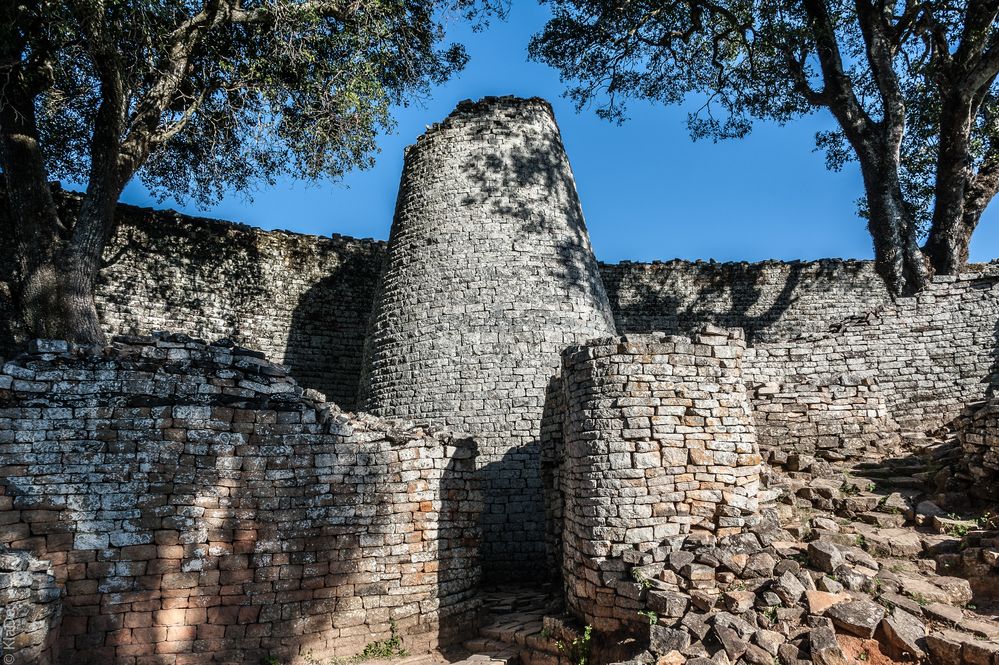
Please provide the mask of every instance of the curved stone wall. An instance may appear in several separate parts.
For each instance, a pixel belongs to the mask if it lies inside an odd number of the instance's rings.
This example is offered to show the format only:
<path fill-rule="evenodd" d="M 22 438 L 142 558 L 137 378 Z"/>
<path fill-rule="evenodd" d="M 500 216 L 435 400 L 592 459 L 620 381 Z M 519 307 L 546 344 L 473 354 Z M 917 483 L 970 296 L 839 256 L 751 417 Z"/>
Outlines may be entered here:
<path fill-rule="evenodd" d="M 362 378 L 360 406 L 382 416 L 421 418 L 476 435 L 483 474 L 485 500 L 483 558 L 486 576 L 523 578 L 545 574 L 544 517 L 539 441 L 549 379 L 558 371 L 560 352 L 569 345 L 614 332 L 613 319 L 586 231 L 570 167 L 551 108 L 544 100 L 504 97 L 462 103 L 442 124 L 436 125 L 408 149 L 388 251 L 388 265 L 376 303 Z"/>
<path fill-rule="evenodd" d="M 641 615 L 642 581 L 627 577 L 628 564 L 643 558 L 647 564 L 661 564 L 693 531 L 706 540 L 733 535 L 743 528 L 747 517 L 757 512 L 762 460 L 757 446 L 754 425 L 740 364 L 745 347 L 743 332 L 708 327 L 692 339 L 659 334 L 597 340 L 586 346 L 568 349 L 564 355 L 563 379 L 566 395 L 565 456 L 561 490 L 564 497 L 563 568 L 569 608 L 597 630 L 609 631 L 648 620 Z"/>
<path fill-rule="evenodd" d="M 972 495 L 990 501 L 999 500 L 999 427 L 999 396 L 993 395 L 976 409 L 967 409 L 971 412 L 960 419 L 958 437 L 964 453 L 963 466 L 965 471 L 973 480 L 969 491 Z"/>
<path fill-rule="evenodd" d="M 331 656 L 352 656 L 395 632 L 413 653 L 458 641 L 474 629 L 477 612 L 479 498 L 475 484 L 474 441 L 429 427 L 347 414 L 304 390 L 258 353 L 224 343 L 208 345 L 178 335 L 120 339 L 106 349 L 76 350 L 61 342 L 35 343 L 35 351 L 5 364 L 0 372 L 0 544 L 50 560 L 54 576 L 65 589 L 57 662 L 64 665 L 254 663 L 268 659 L 298 665 Z M 4 558 L 0 555 L 0 593 L 2 597 Z"/>

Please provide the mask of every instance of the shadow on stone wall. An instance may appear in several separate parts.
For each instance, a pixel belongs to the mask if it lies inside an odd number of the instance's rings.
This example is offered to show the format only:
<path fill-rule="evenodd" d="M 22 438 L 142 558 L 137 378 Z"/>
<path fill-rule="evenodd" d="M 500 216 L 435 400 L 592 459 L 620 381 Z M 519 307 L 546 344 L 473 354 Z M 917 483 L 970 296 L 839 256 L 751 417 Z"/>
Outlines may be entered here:
<path fill-rule="evenodd" d="M 256 352 L 220 345 L 204 345 L 179 335 L 118 341 L 105 357 L 70 352 L 26 355 L 9 374 L 0 373 L 0 410 L 12 417 L 0 420 L 0 546 L 30 551 L 52 562 L 56 578 L 66 586 L 59 664 L 172 663 L 176 653 L 205 661 L 258 663 L 263 657 L 301 664 L 310 651 L 318 657 L 350 656 L 396 633 L 414 654 L 438 647 L 438 639 L 461 639 L 476 626 L 480 500 L 475 479 L 476 442 L 418 425 L 345 414 L 331 406 L 296 395 L 296 384 Z M 44 371 L 45 381 L 27 381 L 37 371 Z"/>
<path fill-rule="evenodd" d="M 543 490 L 543 499 L 545 506 L 546 557 L 549 580 L 555 583 L 557 588 L 561 587 L 563 561 L 562 538 L 563 534 L 564 500 L 562 482 L 563 466 L 565 457 L 564 442 L 565 399 L 561 376 L 555 376 L 550 379 L 546 390 L 545 403 L 541 424 L 541 470 Z"/>
<path fill-rule="evenodd" d="M 697 285 L 690 294 L 669 286 L 668 279 L 655 281 L 631 279 L 626 287 L 607 273 L 628 269 L 625 264 L 605 267 L 608 296 L 620 327 L 634 333 L 644 333 L 660 331 L 671 333 L 688 333 L 706 324 L 744 328 L 750 345 L 758 340 L 798 302 L 800 292 L 811 292 L 834 286 L 845 279 L 844 271 L 860 271 L 867 266 L 863 263 L 832 262 L 746 263 L 704 264 L 678 262 L 677 270 L 690 279 L 684 283 Z M 776 272 L 782 265 L 787 268 L 778 291 L 764 310 L 752 313 L 769 294 L 765 288 L 768 272 Z M 658 268 L 665 272 L 671 264 L 659 264 Z M 714 307 L 714 303 L 728 305 L 721 309 Z"/>
<path fill-rule="evenodd" d="M 476 442 L 471 438 L 455 439 L 456 453 L 449 461 L 440 482 L 440 506 L 438 540 L 437 600 L 441 607 L 437 632 L 438 644 L 445 648 L 460 644 L 477 634 L 480 603 L 477 592 L 482 578 L 482 565 L 469 566 L 470 561 L 480 562 L 479 551 L 482 542 L 480 525 L 477 520 L 468 521 L 469 514 L 478 515 L 477 511 L 469 511 L 469 505 L 474 504 L 480 511 L 482 498 L 478 486 L 469 487 L 468 478 L 475 478 Z"/>
<path fill-rule="evenodd" d="M 570 293 L 578 293 L 590 301 L 605 302 L 604 286 L 593 255 L 571 169 L 557 126 L 553 119 L 551 131 L 530 134 L 525 142 L 510 143 L 500 152 L 476 153 L 465 162 L 463 169 L 475 187 L 474 193 L 470 194 L 465 203 L 482 203 L 488 201 L 496 216 L 520 220 L 520 235 L 514 242 L 532 242 L 538 235 L 551 237 L 563 272 L 551 275 Z"/>
<path fill-rule="evenodd" d="M 989 384 L 986 390 L 988 398 L 999 396 L 999 320 L 997 320 L 993 337 L 993 355 L 994 361 L 991 376 L 986 378 Z"/>
<path fill-rule="evenodd" d="M 545 528 L 544 519 L 545 511 L 542 479 L 540 442 L 534 441 L 508 449 L 501 459 L 488 463 L 480 468 L 479 475 L 483 496 L 487 498 L 482 511 L 482 539 L 481 554 L 484 581 L 488 583 L 529 583 L 546 581 L 549 575 L 543 564 L 546 560 Z M 494 497 L 505 497 L 505 501 L 497 501 Z"/>
<path fill-rule="evenodd" d="M 191 218 L 179 225 L 177 213 L 119 206 L 117 231 L 106 251 L 97 287 L 99 312 L 106 328 L 111 327 L 115 333 L 148 334 L 154 329 L 168 329 L 204 338 L 229 337 L 242 344 L 260 346 L 247 322 L 251 315 L 273 306 L 263 273 L 264 258 L 260 245 L 260 235 L 245 227 Z"/>
<path fill-rule="evenodd" d="M 301 387 L 318 390 L 343 409 L 352 411 L 358 409 L 357 390 L 361 378 L 363 349 L 372 311 L 371 299 L 359 299 L 361 294 L 372 294 L 371 285 L 381 279 L 382 263 L 374 260 L 369 251 L 348 254 L 334 270 L 311 287 L 301 296 L 292 314 L 284 356 L 284 362 Z"/>

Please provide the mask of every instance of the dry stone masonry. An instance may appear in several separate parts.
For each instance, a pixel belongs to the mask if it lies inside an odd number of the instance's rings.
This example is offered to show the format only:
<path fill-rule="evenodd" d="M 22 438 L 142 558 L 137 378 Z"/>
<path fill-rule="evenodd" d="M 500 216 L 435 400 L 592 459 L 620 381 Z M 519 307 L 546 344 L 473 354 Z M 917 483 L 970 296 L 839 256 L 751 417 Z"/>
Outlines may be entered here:
<path fill-rule="evenodd" d="M 824 259 L 812 262 L 794 261 L 790 262 L 768 261 L 757 263 L 672 260 L 647 264 L 627 261 L 617 264 L 601 264 L 601 271 L 618 327 L 622 333 L 660 332 L 690 334 L 706 324 L 743 328 L 750 343 L 791 339 L 807 332 L 823 332 L 832 324 L 852 316 L 863 314 L 890 301 L 887 291 L 869 261 Z"/>
<path fill-rule="evenodd" d="M 344 409 L 355 408 L 363 347 L 374 294 L 381 273 L 385 242 L 339 236 L 321 237 L 278 231 L 268 232 L 244 225 L 122 205 L 115 212 L 120 225 L 105 255 L 107 265 L 96 288 L 96 304 L 102 323 L 109 334 L 147 335 L 164 329 L 206 339 L 228 338 L 265 353 L 268 358 L 289 367 L 300 385 L 318 390 Z M 11 319 L 4 310 L 4 286 L 0 272 L 0 357 L 5 356 L 3 323 Z M 78 195 L 63 193 L 58 197 L 64 214 L 71 217 L 80 204 Z M 0 256 L 2 260 L 4 239 L 0 239 Z"/>
<path fill-rule="evenodd" d="M 71 349 L 65 342 L 37 343 L 34 352 L 7 363 L 0 374 L 0 501 L 6 502 L 0 544 L 48 560 L 65 594 L 59 632 L 60 662 L 137 665 L 155 653 L 156 664 L 257 662 L 268 657 L 297 662 L 310 652 L 317 657 L 351 655 L 396 631 L 411 649 L 424 649 L 451 642 L 475 623 L 480 501 L 474 479 L 474 441 L 422 426 L 348 415 L 296 385 L 283 368 L 229 342 L 207 345 L 181 335 L 120 339 L 107 349 Z"/>
<path fill-rule="evenodd" d="M 0 242 L 0 471 L 0 665 L 242 665 L 265 661 L 297 665 L 400 646 L 414 653 L 461 644 L 487 614 L 492 622 L 464 646 L 478 654 L 460 664 L 542 665 L 627 660 L 633 665 L 835 665 L 860 660 L 929 658 L 940 665 L 999 665 L 999 623 L 984 615 L 999 593 L 999 518 L 956 514 L 973 499 L 995 501 L 999 469 L 999 264 L 973 266 L 959 277 L 937 278 L 919 296 L 890 300 L 868 261 L 600 264 L 593 257 L 572 175 L 551 108 L 544 100 L 493 97 L 463 103 L 408 149 L 389 242 L 296 235 L 122 206 L 97 297 L 98 313 L 114 342 L 103 348 L 24 338 L 11 319 L 6 236 Z M 80 198 L 60 192 L 59 203 L 71 217 Z"/>
<path fill-rule="evenodd" d="M 362 407 L 380 415 L 424 419 L 476 435 L 484 483 L 483 558 L 486 576 L 522 578 L 545 575 L 545 525 L 540 443 L 549 379 L 557 372 L 561 350 L 574 343 L 614 333 L 613 319 L 589 242 L 571 171 L 551 108 L 541 99 L 487 98 L 478 103 L 464 102 L 441 124 L 432 128 L 408 149 L 388 251 L 387 267 L 376 303 L 362 387 Z"/>
<path fill-rule="evenodd" d="M 970 413 L 958 431 L 959 438 L 964 455 L 963 461 L 966 471 L 973 479 L 971 491 L 983 499 L 999 500 L 999 397 L 993 396 Z"/>
<path fill-rule="evenodd" d="M 0 546 L 0 661 L 6 665 L 14 665 L 18 663 L 37 665 L 56 665 L 60 662 L 55 659 L 57 638 L 61 617 L 60 597 L 63 590 L 52 574 L 50 562 L 36 558 L 28 552 L 10 550 Z M 0 496 L 1 505 L 10 498 Z"/>
<path fill-rule="evenodd" d="M 786 457 L 788 453 L 813 454 L 832 460 L 855 458 L 878 459 L 899 449 L 901 441 L 899 426 L 891 417 L 875 377 L 845 374 L 831 377 L 789 377 L 784 384 L 770 383 L 751 386 L 754 418 L 760 449 Z"/>
<path fill-rule="evenodd" d="M 567 408 L 562 492 L 564 496 L 564 567 L 568 606 L 598 630 L 611 631 L 648 620 L 638 614 L 642 580 L 628 577 L 628 565 L 646 554 L 661 567 L 669 553 L 680 548 L 687 534 L 701 532 L 711 539 L 737 534 L 745 524 L 745 517 L 757 514 L 762 460 L 756 443 L 750 405 L 739 367 L 745 343 L 741 332 L 709 327 L 693 338 L 663 335 L 613 338 L 569 348 L 564 355 L 563 377 Z"/>
<path fill-rule="evenodd" d="M 791 377 L 820 381 L 831 375 L 855 374 L 876 376 L 890 415 L 904 430 L 929 431 L 957 417 L 966 405 L 982 399 L 986 393 L 987 381 L 999 358 L 999 270 L 990 265 L 955 277 L 938 277 L 918 296 L 904 298 L 859 317 L 844 322 L 833 331 L 803 335 L 790 341 L 757 344 L 749 348 L 744 364 L 747 381 L 752 384 L 785 383 Z"/>

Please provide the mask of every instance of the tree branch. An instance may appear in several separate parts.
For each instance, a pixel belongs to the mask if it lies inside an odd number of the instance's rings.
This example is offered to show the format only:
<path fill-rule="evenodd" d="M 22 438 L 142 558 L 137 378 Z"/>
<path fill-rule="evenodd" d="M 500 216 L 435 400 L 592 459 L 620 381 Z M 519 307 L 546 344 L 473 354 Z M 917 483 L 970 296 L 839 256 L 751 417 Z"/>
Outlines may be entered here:
<path fill-rule="evenodd" d="M 842 126 L 845 134 L 862 159 L 877 159 L 877 154 L 871 145 L 872 120 L 857 98 L 851 82 L 844 69 L 842 58 L 832 21 L 824 0 L 803 0 L 803 5 L 811 23 L 811 29 L 816 43 L 817 53 L 823 76 L 825 93 L 828 97 L 828 106 Z"/>
<path fill-rule="evenodd" d="M 904 133 L 905 121 L 905 107 L 900 86 L 893 64 L 894 53 L 883 20 L 883 14 L 867 0 L 855 0 L 858 18 L 865 45 L 865 52 L 882 100 L 884 115 L 883 121 L 888 134 L 891 145 L 897 147 L 900 143 Z"/>

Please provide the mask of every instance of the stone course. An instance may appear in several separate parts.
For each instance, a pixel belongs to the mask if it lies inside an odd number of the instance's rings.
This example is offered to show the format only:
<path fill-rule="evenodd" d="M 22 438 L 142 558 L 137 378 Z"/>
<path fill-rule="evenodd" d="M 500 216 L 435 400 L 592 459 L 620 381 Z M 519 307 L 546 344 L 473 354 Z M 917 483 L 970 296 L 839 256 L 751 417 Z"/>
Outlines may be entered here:
<path fill-rule="evenodd" d="M 884 398 L 874 377 L 845 374 L 831 377 L 788 378 L 786 384 L 770 383 L 750 386 L 757 437 L 761 450 L 780 453 L 786 457 L 787 453 L 816 454 L 826 459 L 868 458 L 879 459 L 899 448 L 901 441 L 898 424 L 890 417 Z"/>
<path fill-rule="evenodd" d="M 601 264 L 600 269 L 619 331 L 625 333 L 666 332 L 672 334 L 692 334 L 705 324 L 744 329 L 750 344 L 791 339 L 807 332 L 824 332 L 831 325 L 851 316 L 860 315 L 891 302 L 888 293 L 870 261 L 845 260 L 737 262 L 689 261 L 676 259 L 671 261 L 640 263 L 625 261 L 618 264 Z"/>
<path fill-rule="evenodd" d="M 564 500 L 564 569 L 568 607 L 599 631 L 612 631 L 647 620 L 640 615 L 643 579 L 627 575 L 628 565 L 647 555 L 649 568 L 662 567 L 667 557 L 690 535 L 712 539 L 740 533 L 747 517 L 757 513 L 762 460 L 756 442 L 749 401 L 739 368 L 745 344 L 741 331 L 707 327 L 692 339 L 678 336 L 652 335 L 595 340 L 581 347 L 571 347 L 563 354 L 563 378 L 566 397 L 565 457 L 561 483 Z"/>
<path fill-rule="evenodd" d="M 958 438 L 964 454 L 963 461 L 964 470 L 970 475 L 973 481 L 970 488 L 972 493 L 982 498 L 994 501 L 999 500 L 999 396 L 993 396 L 984 403 L 973 409 L 965 417 L 958 430 Z"/>
<path fill-rule="evenodd" d="M 95 291 L 98 313 L 108 334 L 146 335 L 163 329 L 207 339 L 227 338 L 265 353 L 267 357 L 288 367 L 300 385 L 320 391 L 344 409 L 355 409 L 364 341 L 385 252 L 385 242 L 334 235 L 325 237 L 259 229 L 240 224 L 188 216 L 119 204 L 116 214 L 119 226 L 105 254 L 106 263 Z M 79 195 L 61 191 L 58 197 L 63 214 L 71 218 L 80 205 Z M 0 357 L 6 355 L 4 323 L 11 319 L 4 306 L 4 285 L 0 282 Z M 0 260 L 4 255 L 4 239 L 0 238 Z"/>
<path fill-rule="evenodd" d="M 757 344 L 748 348 L 744 363 L 744 374 L 749 384 L 784 383 L 790 379 L 820 381 L 831 375 L 856 374 L 876 377 L 891 416 L 906 431 L 930 431 L 957 417 L 966 405 L 984 398 L 988 379 L 999 357 L 999 271 L 991 265 L 979 271 L 970 271 L 958 277 L 938 277 L 918 296 L 903 298 L 860 317 L 849 320 L 829 332 L 803 335 L 790 341 Z"/>
<path fill-rule="evenodd" d="M 344 413 L 287 377 L 286 369 L 228 341 L 208 345 L 183 336 L 121 337 L 106 349 L 76 349 L 63 342 L 35 342 L 30 353 L 4 364 L 0 377 L 0 544 L 50 560 L 54 576 L 65 589 L 59 635 L 60 663 L 144 664 L 248 663 L 269 657 L 300 664 L 310 652 L 317 657 L 353 655 L 395 630 L 409 650 L 423 650 L 458 640 L 476 621 L 480 500 L 474 478 L 474 441 L 424 426 Z"/>
<path fill-rule="evenodd" d="M 560 352 L 571 344 L 614 333 L 614 323 L 585 228 L 573 178 L 550 105 L 541 99 L 487 98 L 479 102 L 462 102 L 442 124 L 433 126 L 408 149 L 388 251 L 388 264 L 376 303 L 361 389 L 361 407 L 384 416 L 424 419 L 476 435 L 484 484 L 483 563 L 486 577 L 517 579 L 546 576 L 545 511 L 542 487 L 540 440 L 549 380 L 558 371 Z"/>

